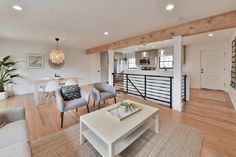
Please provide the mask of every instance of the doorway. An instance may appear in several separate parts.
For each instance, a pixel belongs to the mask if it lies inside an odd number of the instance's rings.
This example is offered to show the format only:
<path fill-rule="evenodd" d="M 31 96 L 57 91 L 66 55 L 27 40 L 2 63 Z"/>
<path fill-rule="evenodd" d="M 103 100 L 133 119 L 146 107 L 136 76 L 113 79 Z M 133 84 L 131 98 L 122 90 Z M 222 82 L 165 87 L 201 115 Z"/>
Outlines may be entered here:
<path fill-rule="evenodd" d="M 108 52 L 105 52 L 101 53 L 101 82 L 108 83 L 109 81 L 108 82 L 109 78 L 109 74 L 108 76 L 109 70 L 109 65 Z"/>
<path fill-rule="evenodd" d="M 100 82 L 101 80 L 101 73 L 100 75 L 101 71 L 100 73 L 101 69 L 101 66 L 100 53 L 93 53 L 95 54 L 91 54 L 90 57 L 90 81 L 91 85 L 93 83 Z"/>
<path fill-rule="evenodd" d="M 201 54 L 201 67 L 200 71 L 201 75 L 201 88 L 217 90 L 225 90 L 225 80 L 224 82 L 225 74 L 225 52 L 220 50 L 211 50 L 207 51 L 202 51 Z"/>

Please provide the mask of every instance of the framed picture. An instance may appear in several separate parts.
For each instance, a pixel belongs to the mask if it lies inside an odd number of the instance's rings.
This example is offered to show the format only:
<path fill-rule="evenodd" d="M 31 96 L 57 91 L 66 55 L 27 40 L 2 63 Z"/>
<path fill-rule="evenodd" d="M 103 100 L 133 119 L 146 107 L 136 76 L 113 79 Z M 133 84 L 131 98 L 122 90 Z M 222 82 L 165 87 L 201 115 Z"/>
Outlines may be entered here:
<path fill-rule="evenodd" d="M 44 55 L 42 54 L 27 54 L 27 68 L 36 69 L 44 68 Z"/>

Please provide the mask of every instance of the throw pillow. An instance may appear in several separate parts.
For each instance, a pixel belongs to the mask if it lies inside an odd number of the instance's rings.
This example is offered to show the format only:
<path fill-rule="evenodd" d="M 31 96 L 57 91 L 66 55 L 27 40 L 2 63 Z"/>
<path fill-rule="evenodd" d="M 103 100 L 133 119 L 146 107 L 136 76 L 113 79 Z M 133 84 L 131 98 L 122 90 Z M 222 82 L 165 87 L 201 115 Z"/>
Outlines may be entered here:
<path fill-rule="evenodd" d="M 78 85 L 70 85 L 66 86 L 62 86 L 61 89 L 61 93 L 64 100 L 65 101 L 69 101 L 75 99 L 81 98 L 80 91 L 80 89 Z"/>

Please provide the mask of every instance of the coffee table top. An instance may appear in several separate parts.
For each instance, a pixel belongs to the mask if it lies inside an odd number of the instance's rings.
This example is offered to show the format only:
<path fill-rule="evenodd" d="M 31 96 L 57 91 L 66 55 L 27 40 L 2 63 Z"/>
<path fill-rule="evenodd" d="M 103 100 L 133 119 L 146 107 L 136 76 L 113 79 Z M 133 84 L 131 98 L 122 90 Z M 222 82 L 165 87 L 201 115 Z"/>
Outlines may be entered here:
<path fill-rule="evenodd" d="M 113 143 L 134 130 L 135 129 L 147 119 L 159 111 L 159 109 L 133 101 L 129 100 L 124 100 L 134 103 L 138 105 L 142 108 L 141 111 L 140 111 L 125 119 L 119 122 L 112 118 L 105 110 L 112 108 L 117 104 L 112 105 L 107 107 L 88 114 L 81 116 L 80 119 L 83 123 L 85 123 L 87 127 L 91 130 L 106 143 L 109 144 Z"/>

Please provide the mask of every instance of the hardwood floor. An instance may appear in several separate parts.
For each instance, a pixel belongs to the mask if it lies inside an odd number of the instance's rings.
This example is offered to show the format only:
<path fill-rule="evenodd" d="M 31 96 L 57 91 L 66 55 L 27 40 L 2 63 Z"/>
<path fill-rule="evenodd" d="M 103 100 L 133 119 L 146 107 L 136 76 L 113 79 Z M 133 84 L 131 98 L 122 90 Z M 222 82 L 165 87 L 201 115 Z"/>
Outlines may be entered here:
<path fill-rule="evenodd" d="M 183 112 L 182 113 L 172 110 L 167 107 L 161 106 L 153 102 L 149 101 L 148 102 L 149 105 L 154 106 L 160 108 L 161 118 L 165 118 L 169 119 L 189 125 L 193 127 L 201 129 L 205 133 L 205 137 L 201 157 L 236 157 L 236 113 L 230 100 L 228 94 L 224 92 L 214 91 L 203 91 L 209 94 L 206 98 L 201 98 L 200 94 L 202 90 L 195 89 L 191 89 L 191 97 L 190 101 L 186 104 Z M 31 94 L 29 95 L 23 95 L 9 98 L 5 101 L 0 101 L 0 109 L 11 108 L 17 106 L 25 106 L 26 110 L 26 117 L 27 117 L 31 140 L 36 140 L 46 136 L 57 131 L 61 130 L 60 125 L 60 114 L 56 107 L 52 98 L 48 104 L 49 105 L 42 105 L 36 106 L 33 99 L 33 95 Z M 87 113 L 86 107 L 80 108 L 78 112 L 72 111 L 65 113 L 64 122 L 64 129 L 79 123 L 79 116 Z M 123 94 L 119 94 L 116 101 L 120 101 L 128 98 L 140 102 L 147 103 L 140 98 L 128 95 Z M 217 101 L 211 99 L 211 97 L 218 96 L 220 95 L 223 99 L 224 96 L 224 101 L 217 100 Z M 112 99 L 103 104 L 102 102 L 101 106 L 103 107 L 114 103 Z M 94 100 L 90 99 L 90 109 L 96 110 L 97 106 L 93 109 L 93 101 Z M 90 89 L 86 86 L 87 90 Z"/>

